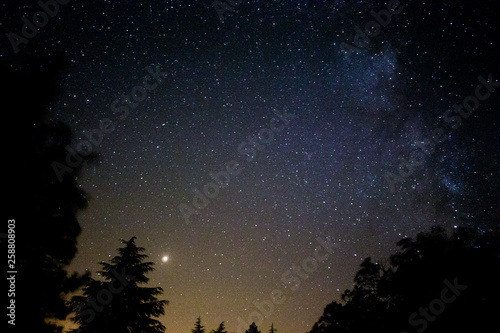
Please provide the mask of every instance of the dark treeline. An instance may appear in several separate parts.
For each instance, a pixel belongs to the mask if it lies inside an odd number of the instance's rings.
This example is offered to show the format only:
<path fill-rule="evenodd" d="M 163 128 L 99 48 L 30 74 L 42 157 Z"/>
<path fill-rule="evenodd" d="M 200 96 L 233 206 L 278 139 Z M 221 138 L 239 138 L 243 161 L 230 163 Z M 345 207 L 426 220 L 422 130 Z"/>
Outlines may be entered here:
<path fill-rule="evenodd" d="M 190 331 L 193 333 L 204 333 L 206 332 L 205 328 L 201 323 L 201 317 L 198 317 L 195 323 L 195 324 L 194 328 Z M 221 322 L 217 329 L 214 329 L 209 332 L 211 333 L 228 333 L 225 327 L 225 321 Z M 245 331 L 245 333 L 261 333 L 256 324 L 252 323 L 249 327 L 249 329 Z M 269 329 L 270 330 L 264 333 L 275 333 L 278 331 L 275 327 L 274 329 L 274 324 L 272 323 Z M 243 333 L 244 332 L 239 332 L 239 333 Z"/>
<path fill-rule="evenodd" d="M 69 274 L 66 269 L 76 255 L 77 249 L 77 238 L 81 230 L 76 214 L 88 205 L 87 195 L 79 186 L 77 180 L 83 164 L 77 165 L 59 181 L 56 177 L 51 165 L 54 160 L 65 160 L 67 153 L 66 146 L 71 144 L 72 133 L 69 127 L 60 122 L 53 122 L 49 120 L 48 110 L 59 96 L 58 82 L 64 61 L 56 59 L 46 60 L 27 59 L 22 66 L 16 68 L 0 63 L 0 76 L 4 84 L 1 92 L 5 117 L 3 122 L 4 146 L 7 158 L 4 177 L 8 191 L 4 211 L 4 221 L 14 220 L 15 247 L 12 251 L 13 259 L 10 270 L 17 271 L 11 301 L 14 300 L 13 316 L 8 318 L 19 332 L 62 332 L 62 327 L 57 324 L 57 320 L 63 320 L 72 312 L 64 296 L 79 289 L 87 279 L 87 275 Z M 82 158 L 89 163 L 95 159 L 95 155 Z"/>
<path fill-rule="evenodd" d="M 490 327 L 495 327 L 498 312 L 500 260 L 500 239 L 498 233 L 482 233 L 473 229 L 459 228 L 448 234 L 442 228 L 434 228 L 428 232 L 419 233 L 415 239 L 407 238 L 398 241 L 400 251 L 391 256 L 388 261 L 374 261 L 370 258 L 365 259 L 354 278 L 354 286 L 343 293 L 341 302 L 333 301 L 325 307 L 323 314 L 308 333 L 388 332 L 475 332 L 488 331 Z"/>

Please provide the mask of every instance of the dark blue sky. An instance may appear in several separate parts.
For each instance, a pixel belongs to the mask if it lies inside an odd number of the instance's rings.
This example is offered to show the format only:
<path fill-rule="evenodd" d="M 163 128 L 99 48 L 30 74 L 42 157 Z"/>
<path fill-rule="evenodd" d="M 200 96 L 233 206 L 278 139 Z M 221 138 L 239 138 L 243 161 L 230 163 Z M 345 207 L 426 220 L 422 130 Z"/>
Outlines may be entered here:
<path fill-rule="evenodd" d="M 492 216 L 498 217 L 498 95 L 498 89 L 477 78 L 499 80 L 497 21 L 492 1 L 402 2 L 388 22 L 386 1 L 243 1 L 225 14 L 223 24 L 210 1 L 69 1 L 16 53 L 6 34 L 0 48 L 1 59 L 15 67 L 32 58 L 60 56 L 68 63 L 60 77 L 61 95 L 51 109 L 52 119 L 65 122 L 74 130 L 74 149 L 90 132 L 99 144 L 91 147 L 100 154 L 98 163 L 86 166 L 79 182 L 89 195 L 89 208 L 80 215 L 82 230 L 73 269 L 96 271 L 99 262 L 114 256 L 122 238 L 135 237 L 157 264 L 150 283 L 163 287 L 170 303 L 162 320 L 169 332 L 185 332 L 192 328 L 198 315 L 210 330 L 224 320 L 230 332 L 237 331 L 239 323 L 259 320 L 256 310 L 265 317 L 260 327 L 266 330 L 273 322 L 280 332 L 306 332 L 319 317 L 324 307 L 349 287 L 361 261 L 369 256 L 380 260 L 395 251 L 395 241 L 438 224 L 450 228 L 463 224 L 486 230 L 495 227 Z M 1 14 L 3 32 L 22 35 L 23 14 L 30 18 L 40 9 L 35 0 L 4 4 Z M 334 243 L 327 259 L 312 263 L 319 239 Z M 287 299 L 266 312 L 256 307 L 270 300 L 273 290 L 280 290 Z M 453 104 L 473 103 L 479 84 L 480 105 L 465 105 L 476 109 L 467 118 L 454 110 Z M 294 292 L 284 284 L 289 270 L 302 282 Z M 212 187 L 229 167 L 235 172 L 228 177 L 227 186 Z M 316 268 L 305 276 L 292 268 L 296 265 Z M 208 193 L 197 208 L 194 199 L 206 186 Z M 105 133 L 99 128 L 102 120 L 114 128 Z M 371 12 L 378 13 L 381 25 L 367 24 L 375 19 Z M 292 113 L 286 123 L 275 114 Z M 361 31 L 373 37 L 355 37 Z M 168 263 L 159 259 L 168 254 Z"/>

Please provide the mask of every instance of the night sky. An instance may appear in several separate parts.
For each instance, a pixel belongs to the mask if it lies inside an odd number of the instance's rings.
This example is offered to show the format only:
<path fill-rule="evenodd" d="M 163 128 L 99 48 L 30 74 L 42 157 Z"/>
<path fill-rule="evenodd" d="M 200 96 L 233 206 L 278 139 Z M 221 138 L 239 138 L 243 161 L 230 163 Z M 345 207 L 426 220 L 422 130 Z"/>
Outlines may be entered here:
<path fill-rule="evenodd" d="M 22 36 L 23 16 L 31 18 L 40 8 L 36 1 L 11 1 L 1 6 L 2 41 L 0 59 L 15 68 L 30 58 L 62 57 L 68 63 L 60 75 L 60 95 L 50 108 L 50 119 L 68 124 L 74 133 L 73 148 L 82 153 L 86 148 L 82 140 L 95 141 L 90 147 L 100 156 L 97 163 L 85 165 L 78 181 L 89 197 L 89 207 L 78 215 L 82 230 L 71 270 L 97 272 L 100 263 L 116 255 L 121 240 L 135 237 L 156 265 L 149 284 L 165 288 L 163 298 L 171 301 L 161 319 L 169 333 L 189 332 L 198 316 L 209 331 L 225 320 L 229 333 L 258 320 L 256 303 L 267 304 L 279 289 L 282 304 L 274 304 L 258 328 L 267 331 L 272 323 L 281 333 L 307 332 L 332 300 L 338 300 L 365 258 L 384 259 L 396 250 L 396 241 L 438 225 L 450 228 L 467 225 L 484 231 L 496 227 L 487 217 L 497 210 L 499 157 L 498 111 L 500 88 L 498 14 L 493 1 L 403 1 L 399 3 L 378 1 L 233 1 L 232 12 L 212 7 L 212 1 L 91 1 L 63 3 L 37 34 L 15 49 L 8 37 L 9 32 Z M 294 290 L 281 279 L 292 275 L 302 283 Z"/>

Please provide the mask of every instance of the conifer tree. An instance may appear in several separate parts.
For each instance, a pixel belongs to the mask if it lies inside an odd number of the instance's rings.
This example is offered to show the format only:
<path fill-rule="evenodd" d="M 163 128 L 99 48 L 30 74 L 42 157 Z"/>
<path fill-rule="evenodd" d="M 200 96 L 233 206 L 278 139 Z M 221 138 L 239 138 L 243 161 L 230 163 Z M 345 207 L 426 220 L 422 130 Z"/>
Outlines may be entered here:
<path fill-rule="evenodd" d="M 254 321 L 250 326 L 248 330 L 246 330 L 246 333 L 261 333 L 258 329 L 256 324 L 255 323 Z"/>
<path fill-rule="evenodd" d="M 77 312 L 73 320 L 81 326 L 76 332 L 87 333 L 113 332 L 120 333 L 157 333 L 165 331 L 165 326 L 155 318 L 164 314 L 164 307 L 169 302 L 165 300 L 158 300 L 157 297 L 163 293 L 162 287 L 148 287 L 140 286 L 148 283 L 149 278 L 145 275 L 153 270 L 153 262 L 143 262 L 149 256 L 142 254 L 144 248 L 136 246 L 134 236 L 128 241 L 121 240 L 125 246 L 119 249 L 119 255 L 112 258 L 110 263 L 101 263 L 102 269 L 99 273 L 104 279 L 103 281 L 90 278 L 84 289 L 84 296 L 75 296 L 72 300 L 72 304 Z"/>
<path fill-rule="evenodd" d="M 195 322 L 195 327 L 196 328 L 192 329 L 192 333 L 204 333 L 205 331 L 204 325 L 203 327 L 201 324 L 201 317 L 198 317 L 196 323 Z"/>
<path fill-rule="evenodd" d="M 225 321 L 221 322 L 219 326 L 216 330 L 212 330 L 211 333 L 227 333 L 226 329 L 225 328 L 225 322 L 223 322 Z"/>

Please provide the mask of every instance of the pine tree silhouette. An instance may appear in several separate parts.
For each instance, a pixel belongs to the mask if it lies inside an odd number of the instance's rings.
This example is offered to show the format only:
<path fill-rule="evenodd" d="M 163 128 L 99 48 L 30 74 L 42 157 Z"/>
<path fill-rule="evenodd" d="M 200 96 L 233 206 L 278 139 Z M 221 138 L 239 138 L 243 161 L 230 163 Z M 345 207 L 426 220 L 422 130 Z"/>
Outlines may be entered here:
<path fill-rule="evenodd" d="M 196 328 L 192 329 L 192 333 L 204 333 L 205 331 L 204 325 L 203 327 L 201 324 L 201 317 L 198 317 L 196 323 L 195 322 L 195 327 Z"/>
<path fill-rule="evenodd" d="M 254 321 L 250 326 L 248 330 L 246 330 L 246 333 L 261 333 L 258 329 L 256 324 L 255 323 Z"/>
<path fill-rule="evenodd" d="M 212 330 L 211 333 L 227 333 L 226 329 L 225 328 L 225 322 L 223 322 L 225 321 L 221 322 L 219 326 L 216 330 Z"/>
<path fill-rule="evenodd" d="M 148 284 L 149 278 L 145 275 L 153 270 L 153 262 L 143 262 L 149 256 L 142 254 L 144 248 L 136 246 L 134 236 L 128 241 L 121 240 L 125 246 L 119 249 L 119 255 L 111 259 L 111 263 L 101 263 L 102 269 L 99 273 L 106 281 L 101 281 L 90 278 L 84 289 L 84 296 L 75 296 L 72 300 L 72 304 L 76 310 L 76 316 L 72 319 L 81 326 L 76 332 L 87 333 L 111 332 L 122 333 L 156 333 L 165 331 L 165 326 L 155 318 L 164 314 L 164 308 L 168 301 L 156 299 L 163 293 L 162 287 L 142 287 L 141 284 Z"/>
<path fill-rule="evenodd" d="M 275 333 L 278 331 L 276 330 L 278 329 L 274 328 L 274 324 L 272 323 L 270 328 L 269 333 Z"/>

